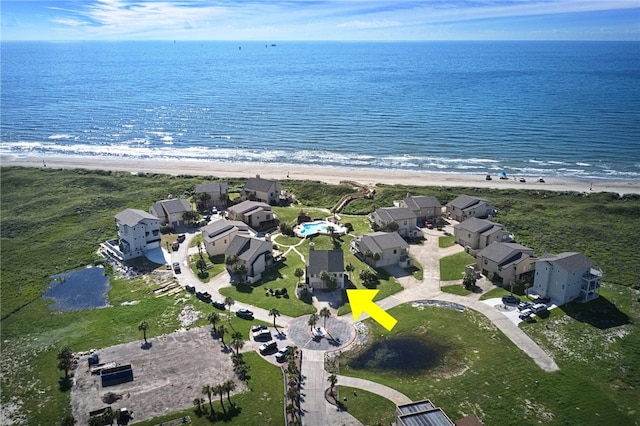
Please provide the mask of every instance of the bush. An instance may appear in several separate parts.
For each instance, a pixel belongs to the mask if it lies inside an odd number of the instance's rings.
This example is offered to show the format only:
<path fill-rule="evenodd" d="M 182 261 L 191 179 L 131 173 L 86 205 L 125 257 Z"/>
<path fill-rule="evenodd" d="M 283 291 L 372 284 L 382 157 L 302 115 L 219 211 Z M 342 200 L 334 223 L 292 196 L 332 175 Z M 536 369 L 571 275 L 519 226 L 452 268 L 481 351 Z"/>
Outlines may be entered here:
<path fill-rule="evenodd" d="M 160 232 L 163 234 L 168 234 L 175 233 L 174 228 L 170 225 L 164 225 L 160 227 Z"/>

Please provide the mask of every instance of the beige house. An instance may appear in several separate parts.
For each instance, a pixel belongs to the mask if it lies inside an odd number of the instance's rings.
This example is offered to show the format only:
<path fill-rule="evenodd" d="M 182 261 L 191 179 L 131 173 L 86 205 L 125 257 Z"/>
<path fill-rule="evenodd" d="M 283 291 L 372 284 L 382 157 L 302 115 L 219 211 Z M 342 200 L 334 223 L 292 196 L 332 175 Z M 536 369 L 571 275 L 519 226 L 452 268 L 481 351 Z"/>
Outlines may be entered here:
<path fill-rule="evenodd" d="M 403 207 L 407 208 L 413 212 L 417 219 L 417 226 L 423 227 L 426 221 L 435 222 L 436 219 L 442 215 L 442 207 L 439 201 L 434 196 L 412 196 L 393 203 L 399 207 Z"/>
<path fill-rule="evenodd" d="M 280 200 L 280 196 L 282 192 L 282 188 L 280 183 L 274 180 L 263 179 L 258 175 L 254 178 L 250 178 L 245 184 L 241 192 L 241 196 L 243 200 L 259 201 L 273 205 L 279 204 Z"/>
<path fill-rule="evenodd" d="M 226 208 L 228 199 L 228 184 L 225 182 L 218 182 L 216 183 L 204 183 L 196 184 L 195 189 L 195 193 L 196 199 L 200 194 L 204 193 L 208 194 L 210 198 L 208 200 L 206 204 L 207 209 L 214 207 L 221 209 Z"/>
<path fill-rule="evenodd" d="M 369 219 L 372 225 L 375 224 L 374 229 L 380 229 L 384 228 L 386 224 L 393 222 L 398 225 L 397 231 L 399 235 L 410 238 L 420 236 L 421 232 L 417 227 L 417 217 L 410 209 L 403 207 L 389 207 L 387 208 L 380 208 L 369 215 Z"/>
<path fill-rule="evenodd" d="M 373 267 L 380 267 L 396 265 L 406 269 L 412 265 L 412 260 L 409 256 L 409 244 L 396 232 L 375 232 L 360 236 L 353 240 L 350 247 L 357 257 Z"/>
<path fill-rule="evenodd" d="M 263 239 L 245 235 L 235 235 L 225 251 L 225 256 L 237 256 L 239 261 L 245 264 L 247 268 L 247 274 L 241 278 L 253 284 L 261 278 L 261 274 L 273 263 L 272 242 L 268 239 Z M 231 267 L 227 264 L 227 269 L 231 275 Z"/>
<path fill-rule="evenodd" d="M 472 217 L 461 222 L 453 226 L 455 239 L 456 242 L 468 250 L 475 250 L 482 249 L 494 242 L 511 242 L 514 240 L 513 235 L 508 232 L 503 225 L 489 220 Z"/>
<path fill-rule="evenodd" d="M 228 208 L 227 213 L 228 219 L 240 221 L 245 223 L 255 229 L 259 229 L 263 227 L 272 226 L 277 224 L 277 217 L 268 203 L 247 200 Z"/>
<path fill-rule="evenodd" d="M 338 249 L 330 250 L 315 250 L 313 242 L 309 248 L 309 255 L 306 263 L 305 280 L 306 284 L 313 289 L 327 289 L 326 283 L 322 280 L 322 272 L 325 271 L 335 277 L 337 285 L 336 288 L 340 289 L 344 288 L 344 259 L 342 250 Z"/>
<path fill-rule="evenodd" d="M 150 209 L 150 214 L 154 215 L 159 220 L 161 225 L 170 225 L 174 227 L 180 226 L 184 224 L 184 220 L 183 216 L 185 212 L 194 210 L 188 200 L 184 199 L 166 199 L 154 203 Z"/>
<path fill-rule="evenodd" d="M 536 259 L 533 250 L 516 243 L 510 243 L 494 242 L 477 253 L 476 262 L 476 270 L 481 271 L 484 276 L 496 275 L 494 281 L 502 282 L 502 286 L 508 286 L 518 281 L 532 277 Z"/>
<path fill-rule="evenodd" d="M 494 216 L 496 212 L 494 207 L 488 200 L 463 194 L 453 200 L 446 205 L 446 210 L 450 217 L 455 220 L 461 222 L 471 217 L 486 218 Z"/>
<path fill-rule="evenodd" d="M 594 267 L 594 263 L 581 253 L 569 252 L 556 255 L 544 255 L 535 262 L 535 273 L 533 285 L 529 292 L 550 298 L 559 305 L 573 301 L 586 302 L 598 298 L 602 275 L 602 271 Z"/>
<path fill-rule="evenodd" d="M 160 225 L 158 218 L 146 212 L 136 209 L 126 209 L 115 215 L 115 219 L 118 235 L 118 246 L 109 248 L 117 250 L 116 255 L 124 260 L 130 259 L 142 256 L 149 250 L 159 248 L 161 244 Z"/>
<path fill-rule="evenodd" d="M 203 237 L 203 241 L 206 251 L 209 256 L 214 256 L 224 254 L 236 235 L 240 235 L 251 236 L 256 234 L 245 222 L 219 219 L 203 227 L 201 231 Z"/>

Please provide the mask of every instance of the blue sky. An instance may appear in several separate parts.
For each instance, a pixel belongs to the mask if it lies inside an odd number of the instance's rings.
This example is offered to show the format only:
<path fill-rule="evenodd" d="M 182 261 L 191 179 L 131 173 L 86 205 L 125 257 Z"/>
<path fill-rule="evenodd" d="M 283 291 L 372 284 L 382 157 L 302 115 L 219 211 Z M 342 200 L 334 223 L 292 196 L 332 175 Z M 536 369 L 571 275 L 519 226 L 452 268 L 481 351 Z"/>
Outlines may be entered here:
<path fill-rule="evenodd" d="M 156 1 L 136 0 L 39 1 L 27 0 L 11 1 L 1 0 L 1 38 L 5 40 L 246 40 L 269 41 L 292 40 L 640 40 L 640 0 L 484 0 L 462 1 L 430 0 L 368 0 L 178 0 Z"/>

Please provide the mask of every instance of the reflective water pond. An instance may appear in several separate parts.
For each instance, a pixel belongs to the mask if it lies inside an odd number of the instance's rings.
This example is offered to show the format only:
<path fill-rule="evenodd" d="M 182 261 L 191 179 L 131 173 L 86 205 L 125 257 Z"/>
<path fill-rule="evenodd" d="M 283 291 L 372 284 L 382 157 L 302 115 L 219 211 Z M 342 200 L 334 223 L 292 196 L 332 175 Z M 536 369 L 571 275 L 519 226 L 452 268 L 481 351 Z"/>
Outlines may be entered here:
<path fill-rule="evenodd" d="M 107 306 L 107 298 L 109 287 L 109 278 L 105 274 L 104 269 L 99 267 L 88 267 L 63 274 L 53 275 L 50 284 L 50 289 L 44 294 L 43 298 L 50 298 L 56 301 L 48 307 L 52 310 L 65 311 L 74 311 L 88 309 L 98 308 Z"/>

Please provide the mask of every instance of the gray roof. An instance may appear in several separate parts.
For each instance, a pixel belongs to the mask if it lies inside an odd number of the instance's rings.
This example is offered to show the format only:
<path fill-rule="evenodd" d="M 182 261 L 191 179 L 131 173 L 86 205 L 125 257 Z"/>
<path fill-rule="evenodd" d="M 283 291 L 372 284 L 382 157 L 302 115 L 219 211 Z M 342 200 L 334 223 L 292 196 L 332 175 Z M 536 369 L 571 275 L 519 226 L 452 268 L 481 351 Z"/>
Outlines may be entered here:
<path fill-rule="evenodd" d="M 272 245 L 271 242 L 253 237 L 242 235 L 236 235 L 225 252 L 225 255 L 237 255 L 242 260 L 249 263 L 259 255 L 272 249 Z"/>
<path fill-rule="evenodd" d="M 228 192 L 228 184 L 225 182 L 221 182 L 217 183 L 202 183 L 196 184 L 195 189 L 195 193 L 217 193 L 224 194 Z"/>
<path fill-rule="evenodd" d="M 489 203 L 489 201 L 485 199 L 477 197 L 469 196 L 464 194 L 459 196 L 447 204 L 447 206 L 455 207 L 461 209 L 465 209 L 476 205 L 482 202 Z"/>
<path fill-rule="evenodd" d="M 587 270 L 591 269 L 594 265 L 592 261 L 581 253 L 573 252 L 567 252 L 556 255 L 545 255 L 540 258 L 540 260 L 551 262 L 556 264 L 565 270 L 570 272 Z"/>
<path fill-rule="evenodd" d="M 463 221 L 458 224 L 454 225 L 454 229 L 466 230 L 466 231 L 474 233 L 479 232 L 485 232 L 490 230 L 496 226 L 503 230 L 503 225 L 489 220 L 472 217 Z"/>
<path fill-rule="evenodd" d="M 130 227 L 133 227 L 143 220 L 146 219 L 158 220 L 158 218 L 147 212 L 137 209 L 126 209 L 121 212 L 115 215 L 115 219 L 120 223 L 124 224 Z"/>
<path fill-rule="evenodd" d="M 399 425 L 406 426 L 453 426 L 456 424 L 451 421 L 441 408 L 435 408 L 431 410 L 413 413 L 400 416 L 400 421 Z"/>
<path fill-rule="evenodd" d="M 192 210 L 191 205 L 188 200 L 184 199 L 169 199 L 156 202 L 153 207 L 157 210 L 161 209 L 167 214 L 181 213 Z"/>
<path fill-rule="evenodd" d="M 516 243 L 509 243 L 493 242 L 488 246 L 481 250 L 476 256 L 481 257 L 494 261 L 501 267 L 512 263 L 516 263 L 525 258 L 533 255 L 533 250 L 529 248 Z"/>
<path fill-rule="evenodd" d="M 271 212 L 271 206 L 263 202 L 251 201 L 248 200 L 232 206 L 227 209 L 236 214 L 243 215 L 253 210 L 256 210 L 261 208 Z"/>
<path fill-rule="evenodd" d="M 308 265 L 308 273 L 313 274 L 320 274 L 323 270 L 332 273 L 337 273 L 344 272 L 344 262 L 343 253 L 341 249 L 327 250 L 315 250 L 309 250 Z"/>
<path fill-rule="evenodd" d="M 380 253 L 386 249 L 397 249 L 395 248 L 405 249 L 409 247 L 409 244 L 396 232 L 376 232 L 372 233 L 366 234 L 361 237 L 362 243 L 370 250 L 375 253 Z"/>
<path fill-rule="evenodd" d="M 205 237 L 210 239 L 223 234 L 231 230 L 235 229 L 243 231 L 250 231 L 251 229 L 245 222 L 222 219 L 216 221 L 209 224 L 202 228 L 202 232 Z"/>
<path fill-rule="evenodd" d="M 399 405 L 397 406 L 397 410 L 402 414 L 406 414 L 418 412 L 427 411 L 436 408 L 430 400 L 421 400 L 423 401 L 412 402 L 407 404 Z"/>
<path fill-rule="evenodd" d="M 384 222 L 395 222 L 401 220 L 416 219 L 415 213 L 411 210 L 407 208 L 403 207 L 389 207 L 385 208 L 379 208 L 376 213 L 380 219 Z"/>
<path fill-rule="evenodd" d="M 441 208 L 441 204 L 435 197 L 431 196 L 411 196 L 413 197 L 408 197 L 403 200 L 407 207 L 413 210 L 416 210 L 424 208 Z"/>
<path fill-rule="evenodd" d="M 244 188 L 246 190 L 261 192 L 269 192 L 272 187 L 276 184 L 276 181 L 264 179 L 257 177 L 255 178 L 251 178 L 245 183 Z"/>

